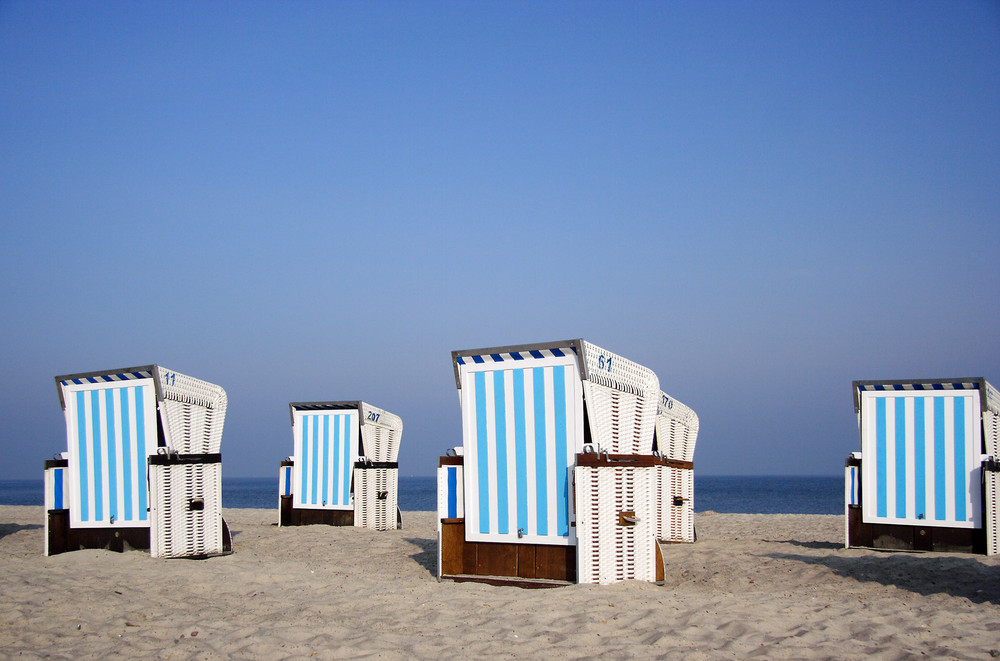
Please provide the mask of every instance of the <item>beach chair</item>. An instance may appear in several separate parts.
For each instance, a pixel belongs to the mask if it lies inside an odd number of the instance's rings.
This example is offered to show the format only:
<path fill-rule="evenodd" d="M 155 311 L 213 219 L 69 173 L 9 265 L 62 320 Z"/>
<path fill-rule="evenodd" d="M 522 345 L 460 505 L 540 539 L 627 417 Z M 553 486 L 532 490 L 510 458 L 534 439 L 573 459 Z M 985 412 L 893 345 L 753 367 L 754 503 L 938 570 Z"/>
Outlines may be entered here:
<path fill-rule="evenodd" d="M 49 555 L 83 548 L 148 549 L 153 557 L 204 557 L 231 552 L 231 538 L 221 512 L 221 440 L 227 405 L 226 392 L 220 387 L 156 365 L 55 377 L 66 421 L 68 451 L 45 463 L 46 507 L 45 553 Z"/>
<path fill-rule="evenodd" d="M 398 455 L 403 423 L 398 416 L 360 401 L 342 402 L 295 402 L 290 404 L 294 451 L 292 456 L 281 462 L 279 473 L 279 526 L 314 524 L 350 525 L 378 530 L 396 529 L 402 525 L 398 504 Z"/>
<path fill-rule="evenodd" d="M 627 579 L 656 580 L 663 577 L 658 541 L 670 527 L 668 514 L 661 512 L 663 501 L 673 507 L 673 499 L 660 496 L 659 489 L 671 492 L 670 475 L 660 478 L 661 469 L 682 464 L 653 452 L 660 392 L 657 376 L 648 369 L 581 339 L 559 342 L 459 351 L 451 353 L 462 410 L 463 445 L 438 460 L 438 575 L 442 578 L 534 586 L 558 585 L 570 582 L 603 583 Z"/>
<path fill-rule="evenodd" d="M 1000 509 L 1000 461 L 1000 427 L 1000 395 L 984 378 L 852 382 L 862 448 L 847 459 L 845 471 L 845 547 L 960 552 L 995 554 L 1000 553 L 997 525 Z"/>

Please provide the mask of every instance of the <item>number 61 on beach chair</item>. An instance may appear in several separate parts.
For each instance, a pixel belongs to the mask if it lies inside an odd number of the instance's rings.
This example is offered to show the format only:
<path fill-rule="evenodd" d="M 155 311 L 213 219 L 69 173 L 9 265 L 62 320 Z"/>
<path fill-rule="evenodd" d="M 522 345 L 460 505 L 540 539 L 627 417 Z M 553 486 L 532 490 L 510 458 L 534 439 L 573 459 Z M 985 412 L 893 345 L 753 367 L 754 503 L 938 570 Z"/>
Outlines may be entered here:
<path fill-rule="evenodd" d="M 662 580 L 659 542 L 693 541 L 693 453 L 698 422 L 694 412 L 662 393 L 653 371 L 581 339 L 558 342 L 458 351 L 451 353 L 462 411 L 463 445 L 439 460 L 438 480 L 439 577 L 532 587 L 571 583 L 607 583 L 627 579 Z"/>
<path fill-rule="evenodd" d="M 68 449 L 45 464 L 45 554 L 50 555 L 85 548 L 103 548 L 120 551 L 130 548 L 148 549 L 153 557 L 203 557 L 231 552 L 231 540 L 221 508 L 221 440 L 227 405 L 226 393 L 221 387 L 154 365 L 59 376 L 55 379 L 66 422 Z"/>

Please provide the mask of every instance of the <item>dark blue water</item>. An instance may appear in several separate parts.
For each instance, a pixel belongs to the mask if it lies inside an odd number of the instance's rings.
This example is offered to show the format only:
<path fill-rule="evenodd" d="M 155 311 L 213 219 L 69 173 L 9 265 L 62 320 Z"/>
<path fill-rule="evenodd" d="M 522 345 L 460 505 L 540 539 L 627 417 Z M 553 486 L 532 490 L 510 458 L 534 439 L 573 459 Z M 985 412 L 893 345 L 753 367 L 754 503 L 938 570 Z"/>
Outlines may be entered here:
<path fill-rule="evenodd" d="M 711 511 L 733 513 L 762 513 L 842 514 L 844 510 L 844 496 L 843 477 L 763 477 L 695 476 L 695 511 Z M 278 482 L 276 478 L 223 478 L 223 507 L 278 509 Z M 436 479 L 432 477 L 399 477 L 399 507 L 407 511 L 432 511 L 436 509 Z M 43 481 L 39 478 L 35 480 L 0 480 L 0 505 L 42 505 L 44 501 Z"/>

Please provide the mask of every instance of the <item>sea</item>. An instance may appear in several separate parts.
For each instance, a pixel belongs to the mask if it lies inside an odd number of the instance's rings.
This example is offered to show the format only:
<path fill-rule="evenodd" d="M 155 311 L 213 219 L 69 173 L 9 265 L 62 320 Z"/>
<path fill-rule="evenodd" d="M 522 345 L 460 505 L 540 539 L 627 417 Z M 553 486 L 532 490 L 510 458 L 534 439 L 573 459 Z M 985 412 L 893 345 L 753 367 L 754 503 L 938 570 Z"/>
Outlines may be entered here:
<path fill-rule="evenodd" d="M 844 514 L 844 483 L 842 477 L 766 476 L 695 476 L 695 512 L 704 512 L 777 514 L 781 513 L 804 514 Z M 278 478 L 223 478 L 222 490 L 223 507 L 278 509 Z M 434 511 L 436 507 L 436 478 L 431 476 L 400 476 L 399 481 L 399 508 L 405 511 Z M 0 480 L 0 505 L 44 505 L 44 486 L 41 478 L 30 480 Z"/>

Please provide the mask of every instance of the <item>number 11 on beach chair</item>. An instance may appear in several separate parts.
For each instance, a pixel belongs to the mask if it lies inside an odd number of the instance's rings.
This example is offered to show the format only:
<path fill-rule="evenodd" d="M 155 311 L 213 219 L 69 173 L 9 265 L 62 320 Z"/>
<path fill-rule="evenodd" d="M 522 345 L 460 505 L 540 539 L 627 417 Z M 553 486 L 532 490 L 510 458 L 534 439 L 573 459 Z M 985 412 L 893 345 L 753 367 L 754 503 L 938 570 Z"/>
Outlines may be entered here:
<path fill-rule="evenodd" d="M 120 551 L 130 548 L 148 549 L 153 557 L 204 557 L 231 552 L 231 541 L 221 508 L 221 441 L 227 405 L 226 393 L 221 387 L 156 365 L 60 376 L 55 380 L 67 427 L 67 450 L 45 464 L 45 554 L 50 555 L 85 548 L 105 548 Z"/>

